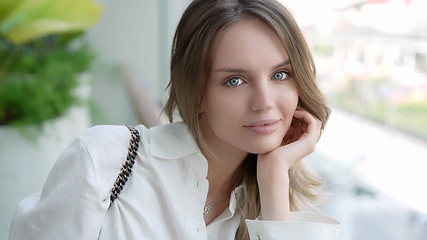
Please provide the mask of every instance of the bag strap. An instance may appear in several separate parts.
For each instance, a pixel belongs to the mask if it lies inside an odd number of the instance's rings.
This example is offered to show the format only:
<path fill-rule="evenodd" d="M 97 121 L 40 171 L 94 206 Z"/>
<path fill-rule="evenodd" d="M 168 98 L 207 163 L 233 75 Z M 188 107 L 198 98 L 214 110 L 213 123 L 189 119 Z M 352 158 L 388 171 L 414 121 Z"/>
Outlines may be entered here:
<path fill-rule="evenodd" d="M 126 126 L 129 130 L 131 133 L 131 137 L 128 149 L 128 153 L 127 158 L 125 162 L 122 166 L 121 170 L 117 178 L 113 187 L 110 192 L 110 206 L 118 196 L 123 189 L 124 186 L 128 180 L 129 176 L 132 171 L 132 168 L 135 162 L 136 153 L 139 147 L 139 143 L 140 139 L 139 131 L 135 129 L 136 128 L 130 126 Z"/>

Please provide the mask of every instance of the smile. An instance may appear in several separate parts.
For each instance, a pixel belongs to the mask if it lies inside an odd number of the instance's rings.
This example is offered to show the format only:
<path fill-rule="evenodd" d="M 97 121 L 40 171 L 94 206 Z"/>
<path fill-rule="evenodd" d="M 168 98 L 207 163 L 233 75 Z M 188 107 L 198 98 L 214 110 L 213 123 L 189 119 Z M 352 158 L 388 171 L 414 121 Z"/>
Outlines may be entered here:
<path fill-rule="evenodd" d="M 276 131 L 278 127 L 278 122 L 281 120 L 261 120 L 243 126 L 245 127 L 245 128 L 254 133 L 259 134 L 268 134 Z"/>

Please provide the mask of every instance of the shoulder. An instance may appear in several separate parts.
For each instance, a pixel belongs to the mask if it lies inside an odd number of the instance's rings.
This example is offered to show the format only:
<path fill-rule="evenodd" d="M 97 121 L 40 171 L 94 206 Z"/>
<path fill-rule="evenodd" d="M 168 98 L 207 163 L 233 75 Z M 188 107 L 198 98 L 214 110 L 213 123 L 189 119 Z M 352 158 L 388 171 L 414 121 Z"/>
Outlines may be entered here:
<path fill-rule="evenodd" d="M 95 154 L 98 152 L 108 152 L 113 151 L 119 149 L 127 149 L 131 135 L 131 133 L 128 128 L 124 125 L 116 125 L 118 126 L 110 125 L 100 125 L 92 127 L 78 137 L 79 140 L 83 142 L 83 143 L 91 154 Z M 143 125 L 139 125 L 137 129 L 141 134 L 145 134 L 148 129 Z"/>
<path fill-rule="evenodd" d="M 125 162 L 127 156 L 129 144 L 131 139 L 131 133 L 125 125 L 119 125 L 115 126 L 111 125 L 98 125 L 100 126 L 95 126 L 89 129 L 78 137 L 77 140 L 83 144 L 90 157 L 96 176 L 102 182 L 105 178 L 109 178 L 110 175 L 115 176 L 120 169 L 122 164 Z M 141 135 L 147 135 L 147 128 L 140 124 L 137 128 Z"/>
<path fill-rule="evenodd" d="M 130 136 L 130 132 L 125 125 L 98 125 L 90 128 L 77 138 L 82 141 L 87 145 L 94 143 L 96 143 L 96 145 L 110 143 L 113 141 L 119 142 L 125 140 Z"/>
<path fill-rule="evenodd" d="M 188 127 L 184 122 L 175 122 L 157 127 L 150 128 L 148 137 L 150 142 L 149 143 L 150 153 L 154 156 L 161 158 L 168 159 L 175 159 L 183 157 L 191 154 L 196 152 L 200 152 L 198 145 L 195 140 Z M 141 136 L 142 140 L 144 137 L 142 134 Z"/>

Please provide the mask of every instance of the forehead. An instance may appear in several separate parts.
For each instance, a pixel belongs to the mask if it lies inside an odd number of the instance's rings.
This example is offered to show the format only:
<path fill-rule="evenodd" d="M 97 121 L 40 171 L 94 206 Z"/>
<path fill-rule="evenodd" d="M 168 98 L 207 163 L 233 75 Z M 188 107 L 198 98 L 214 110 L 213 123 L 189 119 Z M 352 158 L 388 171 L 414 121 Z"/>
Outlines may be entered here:
<path fill-rule="evenodd" d="M 216 43 L 213 48 L 212 55 L 212 68 L 235 66 L 236 65 L 242 65 L 236 67 L 248 67 L 255 66 L 260 64 L 267 65 L 271 64 L 276 65 L 288 59 L 288 56 L 285 47 L 274 29 L 264 21 L 258 18 L 253 17 L 249 18 L 245 18 L 226 27 L 220 34 Z"/>

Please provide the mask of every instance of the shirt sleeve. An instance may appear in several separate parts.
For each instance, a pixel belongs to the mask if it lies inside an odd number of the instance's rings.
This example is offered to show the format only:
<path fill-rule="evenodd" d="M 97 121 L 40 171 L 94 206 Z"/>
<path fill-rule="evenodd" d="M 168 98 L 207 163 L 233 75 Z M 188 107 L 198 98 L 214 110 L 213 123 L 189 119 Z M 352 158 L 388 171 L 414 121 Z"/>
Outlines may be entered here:
<path fill-rule="evenodd" d="M 282 221 L 277 221 L 251 220 L 247 219 L 246 222 L 251 240 L 325 240 L 338 240 L 341 224 L 337 220 L 321 214 L 306 212 L 291 212 L 292 221 L 288 222 Z"/>
<path fill-rule="evenodd" d="M 10 229 L 9 240 L 37 239 L 97 239 L 102 225 L 105 214 L 109 205 L 109 193 L 103 189 L 98 182 L 91 156 L 85 145 L 81 139 L 76 139 L 73 143 L 68 146 L 61 154 L 53 167 L 41 192 L 33 195 L 23 200 L 18 204 Z"/>

